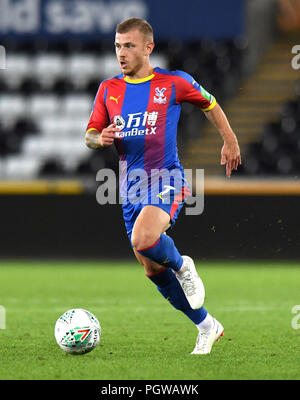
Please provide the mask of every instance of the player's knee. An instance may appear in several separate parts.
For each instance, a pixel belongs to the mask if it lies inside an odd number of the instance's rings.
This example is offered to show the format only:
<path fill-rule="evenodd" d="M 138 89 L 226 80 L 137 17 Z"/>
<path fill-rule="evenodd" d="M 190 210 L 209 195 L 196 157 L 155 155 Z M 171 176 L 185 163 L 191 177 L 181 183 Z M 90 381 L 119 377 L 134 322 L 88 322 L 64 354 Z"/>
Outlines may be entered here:
<path fill-rule="evenodd" d="M 157 239 L 159 239 L 149 232 L 143 232 L 138 234 L 133 234 L 131 239 L 133 247 L 138 251 L 145 249 L 152 246 L 157 240 Z"/>

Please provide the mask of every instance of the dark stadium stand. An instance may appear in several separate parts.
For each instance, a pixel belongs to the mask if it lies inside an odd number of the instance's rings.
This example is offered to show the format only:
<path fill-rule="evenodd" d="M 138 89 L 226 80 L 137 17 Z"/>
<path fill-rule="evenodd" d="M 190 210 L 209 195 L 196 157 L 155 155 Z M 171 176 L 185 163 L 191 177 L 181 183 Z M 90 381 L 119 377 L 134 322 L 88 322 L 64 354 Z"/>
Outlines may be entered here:
<path fill-rule="evenodd" d="M 1 179 L 35 179 L 39 177 L 84 177 L 94 173 L 101 167 L 106 166 L 115 167 L 116 153 L 112 150 L 96 152 L 89 149 L 84 145 L 84 134 L 91 110 L 92 104 L 99 85 L 102 80 L 120 73 L 111 43 L 66 41 L 56 42 L 38 40 L 29 42 L 11 41 L 4 44 L 7 50 L 7 69 L 0 74 L 0 115 L 1 125 L 0 129 Z M 158 44 L 152 58 L 152 64 L 163 68 L 184 70 L 194 76 L 208 91 L 213 89 L 216 96 L 220 99 L 233 96 L 243 72 L 242 67 L 243 54 L 247 44 L 242 40 L 218 42 L 210 40 L 202 40 L 197 42 L 186 43 L 179 41 Z M 193 131 L 201 124 L 204 117 L 201 113 L 193 114 L 193 106 L 184 104 L 179 128 L 182 132 L 178 143 L 182 147 Z"/>
<path fill-rule="evenodd" d="M 7 69 L 0 74 L 0 115 L 1 119 L 0 132 L 0 150 L 1 178 L 6 179 L 24 178 L 33 179 L 40 177 L 83 177 L 95 174 L 98 169 L 105 166 L 116 168 L 115 162 L 117 158 L 115 151 L 110 149 L 99 152 L 95 152 L 85 147 L 83 137 L 95 94 L 101 81 L 107 77 L 119 74 L 119 69 L 110 43 L 65 41 L 57 42 L 29 41 L 31 42 L 6 42 L 7 54 Z M 219 42 L 211 40 L 202 40 L 195 42 L 172 41 L 159 44 L 152 58 L 152 63 L 171 70 L 180 69 L 189 73 L 221 101 L 233 97 L 243 76 L 243 62 L 247 49 L 247 41 L 242 39 Z M 300 148 L 300 82 L 297 89 L 298 98 L 283 104 L 278 121 L 268 123 L 261 135 L 261 140 L 249 145 L 244 155 L 244 163 L 236 174 L 241 176 L 266 175 L 292 175 L 300 172 L 299 152 Z M 200 113 L 193 113 L 194 107 L 184 103 L 179 128 L 182 133 L 178 138 L 180 148 L 184 148 L 187 139 L 192 137 L 193 133 L 204 121 L 204 116 Z"/>
<path fill-rule="evenodd" d="M 237 173 L 240 175 L 264 175 L 271 176 L 280 175 L 284 176 L 291 175 L 296 175 L 300 173 L 300 116 L 300 96 L 296 99 L 283 103 L 280 114 L 277 121 L 270 122 L 266 125 L 259 141 L 250 144 L 245 152 L 243 165 Z"/>

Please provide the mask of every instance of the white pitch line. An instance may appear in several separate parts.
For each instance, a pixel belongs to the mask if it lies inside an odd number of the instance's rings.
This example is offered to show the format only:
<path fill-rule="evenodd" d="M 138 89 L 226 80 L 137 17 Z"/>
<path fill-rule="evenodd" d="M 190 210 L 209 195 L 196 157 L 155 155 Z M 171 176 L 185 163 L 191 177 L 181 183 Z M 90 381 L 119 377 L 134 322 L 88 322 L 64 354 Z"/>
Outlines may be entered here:
<path fill-rule="evenodd" d="M 136 307 L 132 306 L 126 307 L 121 307 L 117 305 L 110 307 L 102 307 L 90 305 L 83 306 L 80 308 L 90 309 L 94 312 L 102 313 L 111 312 L 117 313 L 119 312 L 123 313 L 125 312 L 129 313 L 150 312 L 156 312 L 160 313 L 169 312 L 171 308 L 166 308 L 165 306 L 155 307 L 151 306 L 147 307 Z M 7 314 L 12 313 L 23 313 L 27 311 L 31 314 L 33 312 L 52 312 L 63 313 L 67 310 L 72 308 L 71 306 L 61 307 L 32 307 L 28 308 L 23 306 L 23 307 L 12 307 L 7 306 L 6 309 Z M 289 307 L 243 307 L 227 307 L 215 308 L 215 312 L 274 312 L 279 310 L 283 310 L 290 311 Z"/>
<path fill-rule="evenodd" d="M 237 306 L 229 307 L 231 306 L 227 307 L 222 307 L 217 309 L 218 311 L 233 312 L 231 311 L 238 312 L 255 311 L 262 312 L 271 311 L 286 310 L 290 308 L 286 307 L 277 307 L 253 306 Z"/>

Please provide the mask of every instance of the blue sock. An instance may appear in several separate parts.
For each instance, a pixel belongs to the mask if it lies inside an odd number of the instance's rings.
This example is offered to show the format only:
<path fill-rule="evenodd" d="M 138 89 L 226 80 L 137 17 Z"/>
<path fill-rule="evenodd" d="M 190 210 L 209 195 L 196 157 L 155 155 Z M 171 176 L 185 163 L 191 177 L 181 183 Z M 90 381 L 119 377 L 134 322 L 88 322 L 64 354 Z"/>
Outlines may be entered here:
<path fill-rule="evenodd" d="M 181 268 L 183 261 L 182 257 L 175 246 L 174 241 L 168 235 L 162 234 L 158 240 L 158 241 L 154 243 L 151 247 L 144 249 L 136 249 L 140 254 L 148 258 L 153 261 L 166 267 L 169 267 L 177 271 Z"/>
<path fill-rule="evenodd" d="M 154 275 L 148 277 L 157 287 L 160 293 L 169 301 L 172 306 L 178 310 L 182 311 L 185 315 L 197 325 L 205 319 L 207 312 L 204 306 L 197 310 L 193 310 L 190 306 L 183 291 L 181 286 L 171 268 L 165 270 Z"/>

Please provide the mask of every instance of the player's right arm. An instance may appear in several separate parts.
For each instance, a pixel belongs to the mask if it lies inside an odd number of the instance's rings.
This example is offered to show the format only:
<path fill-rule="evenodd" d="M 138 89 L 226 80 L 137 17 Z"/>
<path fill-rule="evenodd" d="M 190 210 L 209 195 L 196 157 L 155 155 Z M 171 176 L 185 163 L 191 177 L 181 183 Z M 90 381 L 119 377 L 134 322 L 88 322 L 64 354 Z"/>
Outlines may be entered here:
<path fill-rule="evenodd" d="M 98 149 L 112 145 L 115 136 L 115 132 L 120 130 L 117 129 L 115 124 L 109 124 L 109 118 L 105 103 L 107 88 L 103 81 L 99 87 L 99 88 L 95 98 L 92 111 L 85 135 L 85 142 L 88 147 L 94 149 Z"/>
<path fill-rule="evenodd" d="M 96 129 L 92 128 L 87 131 L 85 135 L 85 142 L 88 147 L 93 149 L 97 149 L 110 146 L 113 144 L 115 136 L 115 132 L 120 131 L 118 127 L 117 129 L 115 124 L 111 124 L 100 132 Z"/>

